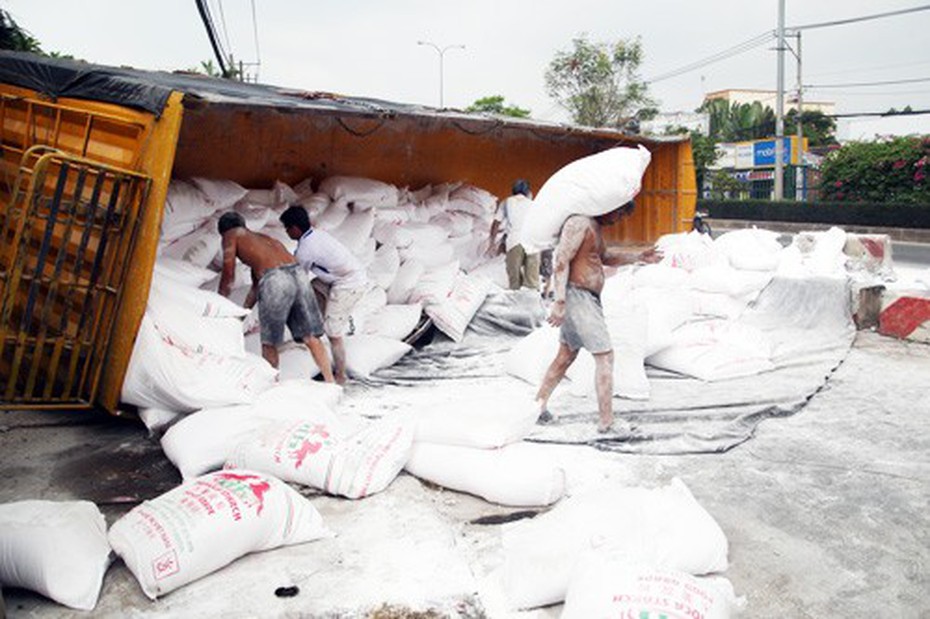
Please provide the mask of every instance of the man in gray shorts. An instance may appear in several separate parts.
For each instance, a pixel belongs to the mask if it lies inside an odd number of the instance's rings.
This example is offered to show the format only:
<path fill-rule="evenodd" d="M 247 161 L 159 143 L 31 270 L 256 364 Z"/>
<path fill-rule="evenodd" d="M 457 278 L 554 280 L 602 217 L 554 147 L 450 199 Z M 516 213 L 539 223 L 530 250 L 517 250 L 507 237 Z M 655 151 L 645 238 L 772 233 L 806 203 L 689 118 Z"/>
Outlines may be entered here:
<path fill-rule="evenodd" d="M 307 276 L 296 260 L 279 241 L 268 236 L 248 230 L 241 214 L 231 211 L 222 215 L 218 223 L 218 231 L 222 235 L 223 267 L 219 288 L 220 295 L 228 296 L 234 279 L 237 258 L 251 268 L 252 286 L 245 300 L 245 307 L 251 307 L 258 301 L 261 326 L 262 355 L 273 367 L 278 368 L 279 358 L 277 347 L 283 342 L 285 324 L 290 330 L 295 340 L 303 342 L 309 349 L 326 382 L 334 382 L 329 356 L 320 338 L 323 334 L 322 319 Z"/>
<path fill-rule="evenodd" d="M 580 349 L 585 348 L 593 355 L 595 362 L 595 383 L 599 414 L 598 431 L 603 433 L 613 430 L 614 420 L 612 405 L 613 389 L 613 350 L 600 299 L 605 279 L 603 268 L 636 262 L 658 262 L 662 257 L 652 249 L 633 256 L 605 247 L 602 234 L 602 226 L 610 225 L 633 211 L 632 202 L 596 218 L 579 215 L 570 216 L 564 223 L 553 258 L 552 284 L 554 299 L 548 321 L 554 326 L 560 326 L 560 345 L 557 355 L 550 365 L 537 394 L 540 411 L 539 422 L 551 422 L 552 416 L 547 409 L 549 397 L 577 356 Z"/>

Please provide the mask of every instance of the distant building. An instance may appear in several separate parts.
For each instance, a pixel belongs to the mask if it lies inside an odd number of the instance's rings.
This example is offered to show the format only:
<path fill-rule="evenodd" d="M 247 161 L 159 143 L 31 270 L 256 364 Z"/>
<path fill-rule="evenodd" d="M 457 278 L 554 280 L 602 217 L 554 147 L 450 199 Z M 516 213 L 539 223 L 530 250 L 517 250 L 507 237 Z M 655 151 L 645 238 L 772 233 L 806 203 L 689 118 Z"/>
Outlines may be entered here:
<path fill-rule="evenodd" d="M 680 128 L 686 128 L 689 132 L 696 131 L 704 136 L 709 134 L 709 117 L 708 113 L 686 112 L 658 113 L 653 119 L 640 122 L 640 129 L 643 134 L 652 135 L 663 135 Z"/>
<path fill-rule="evenodd" d="M 729 89 L 707 93 L 704 101 L 722 99 L 730 103 L 744 104 L 748 103 L 759 102 L 764 106 L 770 107 L 774 110 L 776 106 L 777 95 L 776 91 L 772 90 Z M 826 115 L 832 115 L 836 113 L 836 102 L 810 101 L 805 98 L 802 102 L 803 111 L 819 111 Z M 786 93 L 784 101 L 786 113 L 797 108 L 797 98 L 795 93 Z"/>

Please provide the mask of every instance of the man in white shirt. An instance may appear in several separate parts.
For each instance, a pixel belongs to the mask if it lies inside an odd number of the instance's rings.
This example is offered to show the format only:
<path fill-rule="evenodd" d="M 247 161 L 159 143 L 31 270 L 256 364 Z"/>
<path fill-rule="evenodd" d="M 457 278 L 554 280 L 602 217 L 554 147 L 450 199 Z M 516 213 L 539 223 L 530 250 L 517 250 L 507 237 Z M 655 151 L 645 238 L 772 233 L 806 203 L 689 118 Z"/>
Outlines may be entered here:
<path fill-rule="evenodd" d="M 515 182 L 512 189 L 512 195 L 500 203 L 491 226 L 489 237 L 489 255 L 497 255 L 499 243 L 496 235 L 501 230 L 505 239 L 506 259 L 506 266 L 510 289 L 515 290 L 523 286 L 539 291 L 540 253 L 528 254 L 521 243 L 521 233 L 524 222 L 532 205 L 532 195 L 529 184 L 526 180 L 520 179 Z"/>
<path fill-rule="evenodd" d="M 343 338 L 350 330 L 351 312 L 368 289 L 368 278 L 364 267 L 356 256 L 337 239 L 326 231 L 311 227 L 306 209 L 300 205 L 292 205 L 281 214 L 280 220 L 290 238 L 299 241 L 295 255 L 299 263 L 308 271 L 315 275 L 314 286 L 325 295 L 324 312 L 324 330 L 330 341 L 333 358 L 332 370 L 337 383 L 346 383 L 346 356 Z"/>

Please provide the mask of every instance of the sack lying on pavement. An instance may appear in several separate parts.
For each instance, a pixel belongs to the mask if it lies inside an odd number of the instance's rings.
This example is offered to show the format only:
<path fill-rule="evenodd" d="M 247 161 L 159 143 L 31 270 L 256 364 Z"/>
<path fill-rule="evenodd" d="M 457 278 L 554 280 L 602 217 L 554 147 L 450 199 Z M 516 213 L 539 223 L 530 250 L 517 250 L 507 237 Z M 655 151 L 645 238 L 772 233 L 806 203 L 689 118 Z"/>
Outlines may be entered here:
<path fill-rule="evenodd" d="M 668 486 L 654 489 L 634 487 L 602 486 L 562 501 L 554 509 L 531 520 L 504 525 L 503 534 L 504 561 L 500 573 L 503 589 L 513 608 L 533 608 L 560 602 L 564 600 L 577 563 L 593 550 L 629 562 L 675 569 L 696 575 L 721 572 L 727 569 L 727 539 L 715 520 L 696 500 L 681 480 L 675 477 Z"/>
<path fill-rule="evenodd" d="M 490 449 L 521 441 L 532 431 L 539 415 L 539 405 L 530 397 L 522 394 L 510 395 L 497 392 L 483 394 L 472 394 L 466 399 L 457 394 L 444 402 L 433 398 L 413 408 L 410 413 L 416 425 L 416 442 L 420 442 Z"/>
<path fill-rule="evenodd" d="M 497 449 L 487 449 L 416 442 L 406 468 L 412 474 L 419 478 L 447 488 L 475 495 L 495 504 L 519 507 L 532 507 L 549 505 L 559 500 L 565 492 L 565 473 L 563 469 L 552 464 L 551 460 L 543 454 L 524 449 L 524 445 L 516 444 Z"/>
<path fill-rule="evenodd" d="M 269 425 L 258 435 L 244 440 L 233 451 L 226 463 L 227 468 L 247 468 L 266 472 L 285 480 L 310 486 L 331 494 L 357 499 L 382 491 L 390 484 L 407 462 L 413 441 L 413 432 L 409 426 L 397 421 L 386 419 L 373 422 L 354 432 L 346 434 L 343 422 L 335 426 L 315 420 L 299 420 L 279 425 Z"/>
<path fill-rule="evenodd" d="M 283 482 L 269 475 L 246 470 L 214 472 L 195 479 L 138 506 L 114 523 L 109 532 L 110 544 L 136 578 L 146 596 L 153 600 L 219 569 L 247 554 L 319 539 L 331 535 L 323 525 L 321 516 L 310 502 Z"/>
<path fill-rule="evenodd" d="M 253 404 L 222 407 L 201 410 L 186 416 L 168 428 L 160 441 L 163 450 L 168 458 L 179 470 L 185 481 L 208 472 L 222 468 L 231 451 L 239 442 L 273 422 L 313 418 L 324 423 L 334 423 L 337 417 L 331 409 L 341 396 L 342 388 L 334 384 L 294 380 L 280 382 L 260 395 Z"/>
<path fill-rule="evenodd" d="M 22 587 L 39 593 L 61 604 L 80 610 L 92 610 L 96 606 L 104 575 L 110 562 L 110 547 L 107 541 L 105 518 L 94 503 L 86 501 L 51 501 L 29 500 L 0 505 L 0 583 L 6 586 Z"/>
<path fill-rule="evenodd" d="M 699 617 L 703 619 L 731 619 L 742 604 L 736 597 L 729 581 L 722 577 L 697 578 L 680 571 L 629 564 L 621 560 L 596 557 L 584 563 L 575 573 L 569 586 L 561 619 L 587 619 L 593 617 Z"/>

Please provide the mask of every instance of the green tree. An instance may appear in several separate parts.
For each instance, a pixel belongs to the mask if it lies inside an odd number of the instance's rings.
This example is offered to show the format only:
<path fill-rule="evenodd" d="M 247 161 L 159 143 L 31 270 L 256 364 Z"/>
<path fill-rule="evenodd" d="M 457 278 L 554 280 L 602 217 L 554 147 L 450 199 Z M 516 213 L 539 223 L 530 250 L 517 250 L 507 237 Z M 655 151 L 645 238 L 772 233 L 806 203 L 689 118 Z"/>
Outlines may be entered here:
<path fill-rule="evenodd" d="M 711 185 L 710 197 L 714 199 L 737 199 L 745 192 L 746 188 L 743 183 L 732 177 L 729 173 L 724 170 L 716 170 L 710 176 L 710 187 Z"/>
<path fill-rule="evenodd" d="M 689 131 L 686 127 L 678 126 L 673 127 L 668 127 L 664 130 L 666 135 L 679 135 L 690 134 L 693 161 L 696 175 L 696 180 L 698 188 L 703 187 L 704 181 L 707 176 L 707 170 L 709 166 L 713 165 L 718 157 L 718 153 L 716 149 L 716 142 L 712 137 L 704 135 L 698 131 Z"/>
<path fill-rule="evenodd" d="M 574 122 L 583 125 L 599 127 L 605 126 L 622 127 L 631 121 L 644 119 L 655 114 L 657 103 L 648 95 L 648 85 L 638 77 L 638 70 L 643 60 L 642 44 L 639 39 L 610 42 L 590 42 L 583 33 L 573 40 L 571 49 L 558 51 L 550 63 L 545 75 L 547 94 L 554 99 L 571 114 Z"/>
<path fill-rule="evenodd" d="M 905 203 L 930 203 L 930 136 L 916 137 L 894 137 L 885 141 L 849 143 L 826 156 L 821 166 L 820 193 L 824 200 Z"/>
<path fill-rule="evenodd" d="M 716 143 L 713 138 L 703 135 L 694 130 L 691 134 L 692 153 L 696 176 L 697 187 L 703 188 L 708 168 L 716 162 L 718 155 L 716 148 Z"/>
<path fill-rule="evenodd" d="M 744 103 L 731 103 L 723 99 L 709 99 L 696 111 L 709 113 L 710 136 L 719 142 L 746 141 L 774 136 L 775 131 L 775 113 L 769 106 L 763 106 L 760 102 Z"/>
<path fill-rule="evenodd" d="M 499 95 L 495 95 L 478 99 L 465 109 L 468 112 L 487 113 L 511 117 L 526 118 L 530 116 L 531 111 L 514 105 L 505 105 L 504 97 Z"/>
<path fill-rule="evenodd" d="M 214 62 L 212 58 L 201 62 L 200 67 L 190 68 L 187 72 L 203 74 L 212 77 L 216 77 L 220 78 L 224 77 L 219 67 Z M 232 55 L 231 54 L 227 62 L 230 66 L 229 73 L 229 79 L 240 80 L 240 72 L 234 64 Z"/>
<path fill-rule="evenodd" d="M 836 125 L 835 120 L 819 111 L 802 111 L 801 116 L 802 134 L 807 138 L 810 146 L 825 146 L 838 144 L 835 137 Z M 785 135 L 797 135 L 797 110 L 793 109 L 785 115 Z"/>
<path fill-rule="evenodd" d="M 38 41 L 26 31 L 18 25 L 6 11 L 0 9 L 0 49 L 38 53 L 42 53 L 41 47 Z"/>

